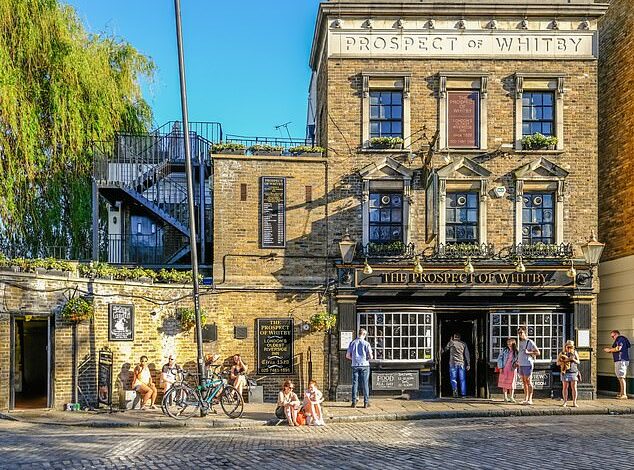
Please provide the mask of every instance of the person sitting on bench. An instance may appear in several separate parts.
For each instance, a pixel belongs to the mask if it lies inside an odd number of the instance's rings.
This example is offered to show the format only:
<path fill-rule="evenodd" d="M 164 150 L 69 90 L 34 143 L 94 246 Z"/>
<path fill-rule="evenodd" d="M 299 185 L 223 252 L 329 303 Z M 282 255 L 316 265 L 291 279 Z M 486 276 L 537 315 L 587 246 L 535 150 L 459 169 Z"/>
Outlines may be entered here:
<path fill-rule="evenodd" d="M 147 356 L 143 355 L 140 359 L 140 363 L 134 368 L 134 378 L 132 384 L 132 388 L 143 397 L 143 403 L 141 409 L 156 409 L 155 402 L 157 395 L 157 389 L 152 380 L 152 376 L 147 364 L 148 360 Z"/>

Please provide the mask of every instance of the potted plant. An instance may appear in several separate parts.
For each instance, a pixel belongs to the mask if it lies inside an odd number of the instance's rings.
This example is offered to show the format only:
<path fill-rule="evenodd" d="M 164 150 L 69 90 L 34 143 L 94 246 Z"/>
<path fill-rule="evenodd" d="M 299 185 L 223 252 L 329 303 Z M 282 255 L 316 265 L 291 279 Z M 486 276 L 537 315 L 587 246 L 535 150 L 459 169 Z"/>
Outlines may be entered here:
<path fill-rule="evenodd" d="M 374 149 L 402 149 L 403 145 L 403 139 L 399 137 L 374 137 L 370 139 L 370 147 Z"/>
<path fill-rule="evenodd" d="M 188 307 L 186 308 L 178 308 L 176 311 L 176 318 L 179 322 L 182 329 L 185 330 L 190 330 L 195 324 L 195 311 L 193 307 Z M 201 320 L 201 324 L 206 324 L 207 315 L 205 310 L 201 308 L 200 312 Z"/>
<path fill-rule="evenodd" d="M 523 137 L 521 141 L 524 150 L 542 150 L 547 149 L 552 150 L 556 149 L 556 147 L 558 140 L 556 136 L 545 136 L 538 132 L 531 135 Z"/>
<path fill-rule="evenodd" d="M 60 315 L 63 320 L 71 322 L 78 322 L 93 318 L 94 314 L 94 307 L 89 301 L 82 297 L 76 297 L 67 301 L 67 302 L 62 309 Z"/>
<path fill-rule="evenodd" d="M 294 155 L 299 156 L 306 156 L 321 157 L 326 149 L 318 146 L 313 146 L 301 145 L 299 146 L 292 147 L 288 150 Z"/>
<path fill-rule="evenodd" d="M 310 319 L 310 323 L 312 328 L 317 331 L 325 331 L 330 330 L 335 327 L 337 318 L 335 315 L 326 311 L 324 311 L 313 315 Z"/>
<path fill-rule="evenodd" d="M 221 142 L 212 145 L 211 149 L 211 153 L 216 154 L 229 154 L 238 155 L 243 154 L 246 148 L 245 144 L 234 142 Z"/>
<path fill-rule="evenodd" d="M 282 146 L 273 145 L 267 144 L 254 144 L 249 147 L 248 150 L 251 154 L 255 155 L 266 156 L 276 156 L 281 155 L 283 150 L 284 150 Z"/>

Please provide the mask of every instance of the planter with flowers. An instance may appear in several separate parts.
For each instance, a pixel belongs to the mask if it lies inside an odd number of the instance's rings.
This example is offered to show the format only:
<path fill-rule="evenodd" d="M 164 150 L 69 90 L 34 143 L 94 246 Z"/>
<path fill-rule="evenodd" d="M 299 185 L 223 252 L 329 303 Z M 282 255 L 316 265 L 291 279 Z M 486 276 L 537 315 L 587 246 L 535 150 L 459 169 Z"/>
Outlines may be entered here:
<path fill-rule="evenodd" d="M 94 314 L 94 305 L 83 297 L 76 297 L 67 301 L 67 302 L 63 307 L 60 313 L 61 318 L 66 321 L 76 323 L 93 318 Z"/>
<path fill-rule="evenodd" d="M 402 149 L 404 142 L 402 138 L 398 137 L 374 137 L 370 139 L 369 145 L 373 149 Z"/>

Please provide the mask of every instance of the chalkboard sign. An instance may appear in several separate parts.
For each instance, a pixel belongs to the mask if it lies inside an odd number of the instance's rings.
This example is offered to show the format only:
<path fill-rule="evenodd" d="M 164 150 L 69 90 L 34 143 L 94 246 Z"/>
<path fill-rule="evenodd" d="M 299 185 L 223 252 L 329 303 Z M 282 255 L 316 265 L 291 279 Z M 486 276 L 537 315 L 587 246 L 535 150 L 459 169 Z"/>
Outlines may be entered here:
<path fill-rule="evenodd" d="M 110 341 L 134 341 L 134 305 L 109 304 L 108 328 Z"/>
<path fill-rule="evenodd" d="M 549 389 L 552 387 L 552 375 L 550 370 L 534 370 L 532 374 L 532 383 L 534 388 L 538 390 Z M 515 384 L 515 389 L 523 389 L 523 386 L 521 378 L 518 372 Z"/>
<path fill-rule="evenodd" d="M 98 403 L 110 406 L 112 405 L 112 380 L 113 358 L 113 354 L 107 347 L 99 351 L 98 372 Z"/>
<path fill-rule="evenodd" d="M 257 366 L 258 374 L 281 375 L 291 374 L 293 371 L 293 320 L 288 318 L 282 319 L 256 319 L 257 343 Z"/>
<path fill-rule="evenodd" d="M 377 371 L 372 373 L 372 390 L 419 390 L 419 371 Z"/>
<path fill-rule="evenodd" d="M 286 245 L 285 220 L 285 185 L 286 179 L 283 177 L 261 177 L 261 247 L 264 248 L 284 248 Z"/>

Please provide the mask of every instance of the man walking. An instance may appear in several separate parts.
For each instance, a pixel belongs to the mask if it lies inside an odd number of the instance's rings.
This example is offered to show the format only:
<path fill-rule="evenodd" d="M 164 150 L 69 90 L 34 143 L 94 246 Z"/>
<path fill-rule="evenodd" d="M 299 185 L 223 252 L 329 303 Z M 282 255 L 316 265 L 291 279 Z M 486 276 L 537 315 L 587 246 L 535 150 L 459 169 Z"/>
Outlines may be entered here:
<path fill-rule="evenodd" d="M 365 329 L 361 328 L 356 339 L 350 343 L 347 351 L 346 358 L 352 361 L 352 408 L 356 407 L 359 381 L 360 379 L 364 401 L 364 408 L 370 407 L 369 400 L 369 385 L 370 365 L 369 361 L 373 359 L 373 355 L 371 345 L 365 340 L 367 333 Z"/>
<path fill-rule="evenodd" d="M 525 394 L 525 399 L 521 404 L 529 405 L 533 405 L 533 394 L 534 388 L 532 382 L 532 375 L 535 358 L 541 354 L 535 343 L 527 337 L 526 330 L 522 327 L 518 328 L 519 346 L 519 352 L 518 356 L 519 374 L 522 380 Z"/>
<path fill-rule="evenodd" d="M 628 399 L 626 388 L 626 375 L 629 364 L 629 349 L 631 345 L 628 339 L 624 336 L 622 336 L 618 330 L 612 330 L 610 334 L 613 341 L 612 347 L 603 348 L 605 352 L 613 354 L 615 373 L 619 383 L 619 392 L 616 398 L 619 399 Z"/>
<path fill-rule="evenodd" d="M 454 333 L 452 339 L 450 339 L 443 351 L 450 351 L 449 366 L 450 382 L 451 384 L 454 398 L 458 398 L 458 382 L 460 386 L 460 395 L 463 399 L 467 394 L 466 383 L 466 372 L 470 370 L 470 356 L 467 344 L 461 341 L 461 337 L 459 333 Z"/>

